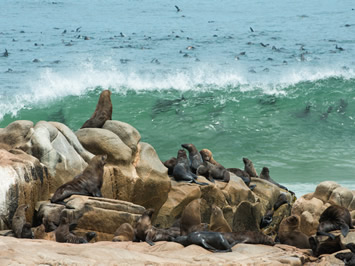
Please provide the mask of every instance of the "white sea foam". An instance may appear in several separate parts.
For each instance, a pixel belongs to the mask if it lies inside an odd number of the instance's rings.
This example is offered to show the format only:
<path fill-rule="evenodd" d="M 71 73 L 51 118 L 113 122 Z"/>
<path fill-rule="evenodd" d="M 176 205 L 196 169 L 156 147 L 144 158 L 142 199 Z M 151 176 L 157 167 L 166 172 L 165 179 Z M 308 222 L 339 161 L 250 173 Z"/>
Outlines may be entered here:
<path fill-rule="evenodd" d="M 174 70 L 168 70 L 160 68 L 139 70 L 139 67 L 116 67 L 110 60 L 106 60 L 104 64 L 97 66 L 91 62 L 86 62 L 74 68 L 61 71 L 55 71 L 49 68 L 41 70 L 37 77 L 27 81 L 17 95 L 5 98 L 0 98 L 0 120 L 7 112 L 15 116 L 17 111 L 24 108 L 31 108 L 32 104 L 47 102 L 71 95 L 83 95 L 99 86 L 105 89 L 110 89 L 117 93 L 124 93 L 128 90 L 133 90 L 137 92 L 173 89 L 183 91 L 227 90 L 231 89 L 243 92 L 259 90 L 265 94 L 278 95 L 287 95 L 287 88 L 300 82 L 308 81 L 312 82 L 333 77 L 340 77 L 344 79 L 355 78 L 355 69 L 344 69 L 340 67 L 324 68 L 299 67 L 285 68 L 282 73 L 264 73 L 260 74 L 250 73 L 246 69 L 238 68 L 231 69 L 219 67 L 203 66 L 198 68 Z"/>

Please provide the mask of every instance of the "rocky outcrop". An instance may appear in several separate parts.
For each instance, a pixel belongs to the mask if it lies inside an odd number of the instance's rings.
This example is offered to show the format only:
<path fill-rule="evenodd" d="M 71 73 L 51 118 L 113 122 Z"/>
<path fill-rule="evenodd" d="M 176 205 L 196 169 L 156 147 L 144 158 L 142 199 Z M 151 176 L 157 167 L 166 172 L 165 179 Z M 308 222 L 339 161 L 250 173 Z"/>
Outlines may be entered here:
<path fill-rule="evenodd" d="M 354 192 L 346 188 L 342 187 L 335 182 L 331 181 L 326 181 L 321 183 L 316 187 L 315 192 L 304 195 L 298 199 L 295 203 L 292 208 L 292 214 L 298 215 L 301 219 L 300 226 L 301 231 L 309 236 L 315 234 L 319 223 L 319 218 L 323 211 L 329 206 L 334 204 L 342 206 L 347 208 L 351 211 L 355 210 L 355 199 Z"/>

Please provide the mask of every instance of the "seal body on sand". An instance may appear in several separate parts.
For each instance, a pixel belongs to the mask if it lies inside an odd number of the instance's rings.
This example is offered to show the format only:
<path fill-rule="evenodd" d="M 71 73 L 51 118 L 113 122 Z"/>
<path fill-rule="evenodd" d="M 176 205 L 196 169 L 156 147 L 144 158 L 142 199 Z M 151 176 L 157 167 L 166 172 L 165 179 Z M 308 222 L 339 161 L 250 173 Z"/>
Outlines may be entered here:
<path fill-rule="evenodd" d="M 229 182 L 230 178 L 230 174 L 224 167 L 220 167 L 212 164 L 206 161 L 204 161 L 202 165 L 197 169 L 197 174 L 201 175 L 206 177 L 209 181 L 214 182 L 214 179 L 219 180 L 225 182 Z"/>
<path fill-rule="evenodd" d="M 137 222 L 135 228 L 135 240 L 138 241 L 145 241 L 146 239 L 147 230 L 151 228 L 152 227 L 151 222 L 151 218 L 155 210 L 150 208 L 144 211 L 144 212 Z"/>
<path fill-rule="evenodd" d="M 250 177 L 256 177 L 258 176 L 255 169 L 253 164 L 252 161 L 247 158 L 243 158 L 244 166 L 244 171 L 248 173 Z"/>
<path fill-rule="evenodd" d="M 173 176 L 176 181 L 183 181 L 192 182 L 201 185 L 209 185 L 206 183 L 202 183 L 195 180 L 197 177 L 195 174 L 190 171 L 189 163 L 187 157 L 185 150 L 181 149 L 178 151 L 177 158 L 177 163 L 174 168 L 173 172 Z"/>
<path fill-rule="evenodd" d="M 291 215 L 293 216 L 285 217 L 281 222 L 279 227 L 278 234 L 280 241 L 281 244 L 285 244 L 297 247 L 297 248 L 306 249 L 310 248 L 309 239 L 308 241 L 308 236 L 301 232 L 299 227 L 300 223 L 299 217 L 296 215 Z"/>
<path fill-rule="evenodd" d="M 232 232 L 222 233 L 229 243 L 237 244 L 237 243 L 258 244 L 271 245 L 272 247 L 275 243 L 272 238 L 258 231 L 242 231 L 238 232 Z"/>
<path fill-rule="evenodd" d="M 194 228 L 195 228 L 201 225 L 200 203 L 199 199 L 195 199 L 188 204 L 183 211 L 181 215 L 180 223 L 180 227 L 181 235 L 183 236 L 188 234 L 194 230 Z"/>
<path fill-rule="evenodd" d="M 211 214 L 209 227 L 211 231 L 218 232 L 232 232 L 232 230 L 230 226 L 224 217 L 222 210 L 218 207 L 219 206 L 214 205 L 212 207 L 212 212 Z"/>
<path fill-rule="evenodd" d="M 327 232 L 329 232 L 335 230 L 341 230 L 342 233 L 344 237 L 348 234 L 349 230 L 350 229 L 354 229 L 350 213 L 348 209 L 344 207 L 336 205 L 331 205 L 322 213 L 319 219 L 319 225 L 317 230 L 317 234 L 320 235 L 325 235 L 333 238 L 335 236 L 332 234 Z"/>
<path fill-rule="evenodd" d="M 102 128 L 102 127 L 107 120 L 112 120 L 112 104 L 110 96 L 111 96 L 111 91 L 109 90 L 104 90 L 100 95 L 100 97 L 95 110 L 93 114 L 90 119 L 85 122 L 81 128 Z"/>
<path fill-rule="evenodd" d="M 194 144 L 182 144 L 181 146 L 189 151 L 189 165 L 191 170 L 195 175 L 197 170 L 197 169 L 203 162 L 201 155 L 196 148 Z"/>
<path fill-rule="evenodd" d="M 76 243 L 74 244 L 88 243 L 92 238 L 96 236 L 96 232 L 90 232 L 86 234 L 87 237 L 85 238 L 77 236 L 74 234 L 70 232 L 68 218 L 66 217 L 61 217 L 61 222 L 57 229 L 55 231 L 56 242 L 69 243 Z"/>
<path fill-rule="evenodd" d="M 224 168 L 224 166 L 217 162 L 213 157 L 213 156 L 212 152 L 208 149 L 202 149 L 200 152 L 201 155 L 203 160 L 204 161 L 208 162 L 216 166 Z"/>
<path fill-rule="evenodd" d="M 111 241 L 118 242 L 129 241 L 133 241 L 135 236 L 134 228 L 133 228 L 131 224 L 127 223 L 122 223 L 116 231 L 115 231 L 113 240 Z"/>
<path fill-rule="evenodd" d="M 164 166 L 168 168 L 168 175 L 171 176 L 173 175 L 173 171 L 175 166 L 177 163 L 177 158 L 174 157 L 170 158 L 171 159 L 165 161 L 164 163 L 163 161 Z"/>
<path fill-rule="evenodd" d="M 102 197 L 101 189 L 103 182 L 104 165 L 106 164 L 107 155 L 95 155 L 91 160 L 86 168 L 82 173 L 75 177 L 70 181 L 64 184 L 58 188 L 51 199 L 51 203 L 57 203 L 61 202 L 66 198 L 71 196 L 75 194 L 80 195 L 84 195 L 98 197 Z"/>
<path fill-rule="evenodd" d="M 12 219 L 12 229 L 14 233 L 17 238 L 21 238 L 22 231 L 24 226 L 26 223 L 26 210 L 28 209 L 28 205 L 27 204 L 23 204 L 19 206 L 18 206 Z"/>
<path fill-rule="evenodd" d="M 229 252 L 233 251 L 231 249 L 232 245 L 228 242 L 222 234 L 223 233 L 215 232 L 208 232 L 202 231 L 200 232 L 193 232 L 189 234 L 186 236 L 181 236 L 177 237 L 174 241 L 179 243 L 185 246 L 185 247 L 193 244 L 198 245 L 208 250 L 215 252 Z"/>

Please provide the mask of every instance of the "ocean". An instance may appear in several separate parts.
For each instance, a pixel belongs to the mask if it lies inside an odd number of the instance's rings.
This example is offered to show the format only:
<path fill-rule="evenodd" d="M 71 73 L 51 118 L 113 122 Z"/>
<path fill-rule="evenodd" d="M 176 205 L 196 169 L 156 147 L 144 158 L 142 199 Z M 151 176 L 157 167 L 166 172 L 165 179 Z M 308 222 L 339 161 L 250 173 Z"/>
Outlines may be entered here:
<path fill-rule="evenodd" d="M 129 123 L 140 132 L 143 141 L 152 144 L 163 162 L 175 155 L 183 143 L 193 143 L 198 149 L 209 148 L 213 153 L 215 159 L 226 167 L 243 168 L 242 158 L 246 157 L 253 161 L 258 173 L 265 166 L 269 167 L 271 177 L 300 196 L 315 190 L 316 185 L 325 180 L 332 180 L 351 189 L 355 188 L 355 3 L 349 0 L 249 1 L 222 0 L 218 1 L 156 0 L 92 1 L 1 0 L 0 19 L 0 128 L 16 120 L 55 121 L 64 123 L 75 132 L 92 115 L 101 91 L 108 88 L 112 91 L 113 119 Z"/>

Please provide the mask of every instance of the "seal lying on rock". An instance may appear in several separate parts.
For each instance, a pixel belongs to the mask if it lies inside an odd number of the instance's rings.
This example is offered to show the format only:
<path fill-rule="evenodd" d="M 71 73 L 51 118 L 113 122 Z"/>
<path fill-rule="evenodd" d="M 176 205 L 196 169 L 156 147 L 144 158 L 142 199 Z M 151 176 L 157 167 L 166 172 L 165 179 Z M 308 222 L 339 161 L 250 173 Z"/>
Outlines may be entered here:
<path fill-rule="evenodd" d="M 298 216 L 294 215 L 288 217 L 283 219 L 279 226 L 278 235 L 281 244 L 285 244 L 297 247 L 297 248 L 306 249 L 310 248 L 309 240 L 307 235 L 300 231 L 300 221 Z"/>
<path fill-rule="evenodd" d="M 331 254 L 344 249 L 345 248 L 343 244 L 342 243 L 340 235 L 334 236 L 334 238 L 331 238 L 327 236 L 319 236 L 315 235 L 317 236 L 311 236 L 309 239 L 309 243 L 311 247 L 314 256 L 318 257 L 319 256 L 323 254 Z"/>
<path fill-rule="evenodd" d="M 102 128 L 102 127 L 107 120 L 112 120 L 112 104 L 110 96 L 111 96 L 111 91 L 109 90 L 104 90 L 100 95 L 100 97 L 95 110 L 93 114 L 90 119 L 85 122 L 81 128 Z"/>
<path fill-rule="evenodd" d="M 186 236 L 181 236 L 177 237 L 174 241 L 181 244 L 186 247 L 186 246 L 191 245 L 193 244 L 198 245 L 208 250 L 215 252 L 232 252 L 231 247 L 234 246 L 230 244 L 221 233 L 217 232 L 208 232 L 203 231 L 199 232 L 193 232 L 189 234 Z"/>
<path fill-rule="evenodd" d="M 140 241 L 144 241 L 146 240 L 147 230 L 148 230 L 152 227 L 151 222 L 151 218 L 154 212 L 154 209 L 150 208 L 144 211 L 144 212 L 137 222 L 135 228 L 135 240 L 139 242 Z"/>
<path fill-rule="evenodd" d="M 233 243 L 234 245 L 239 243 L 256 244 L 260 244 L 269 245 L 273 246 L 275 243 L 272 238 L 258 231 L 242 231 L 238 232 L 232 232 L 222 233 L 229 243 Z"/>
<path fill-rule="evenodd" d="M 214 179 L 219 180 L 225 182 L 229 182 L 230 178 L 230 173 L 224 167 L 220 167 L 212 164 L 206 161 L 204 161 L 202 165 L 197 169 L 197 174 L 204 176 L 210 181 L 214 183 Z"/>
<path fill-rule="evenodd" d="M 192 182 L 201 185 L 209 185 L 206 183 L 202 183 L 195 180 L 197 177 L 195 174 L 190 171 L 190 169 L 187 157 L 185 150 L 181 149 L 178 151 L 177 158 L 177 163 L 174 168 L 173 172 L 173 176 L 176 181 L 183 181 Z"/>
<path fill-rule="evenodd" d="M 224 168 L 224 166 L 217 162 L 213 157 L 213 155 L 211 151 L 207 149 L 202 149 L 200 152 L 201 155 L 203 160 L 204 161 L 208 162 L 218 167 L 220 167 Z"/>
<path fill-rule="evenodd" d="M 103 182 L 104 165 L 106 164 L 107 155 L 95 155 L 91 160 L 88 165 L 83 172 L 75 177 L 70 181 L 60 186 L 56 191 L 52 197 L 51 200 L 52 203 L 61 203 L 64 199 L 69 197 L 74 194 L 79 195 L 84 195 L 98 197 L 102 197 L 101 189 Z"/>
<path fill-rule="evenodd" d="M 175 166 L 177 163 L 177 158 L 174 157 L 170 158 L 171 159 L 165 161 L 164 163 L 163 161 L 164 166 L 168 168 L 168 175 L 171 176 L 173 175 L 173 171 Z"/>
<path fill-rule="evenodd" d="M 267 167 L 263 167 L 263 168 L 259 176 L 259 178 L 266 180 L 273 184 L 274 184 L 279 187 L 286 190 L 287 192 L 288 190 L 291 194 L 295 194 L 295 193 L 289 190 L 285 186 L 281 185 L 272 179 L 269 174 L 270 171 L 269 170 Z"/>
<path fill-rule="evenodd" d="M 249 187 L 251 180 L 249 174 L 245 171 L 242 170 L 238 168 L 227 168 L 227 172 L 228 171 L 232 173 L 241 178 L 248 187 Z"/>
<path fill-rule="evenodd" d="M 128 223 L 122 223 L 116 231 L 115 231 L 113 240 L 111 241 L 115 242 L 132 241 L 133 241 L 135 237 L 135 235 L 134 228 Z"/>
<path fill-rule="evenodd" d="M 319 223 L 317 231 L 317 235 L 323 235 L 328 236 L 334 239 L 334 235 L 328 232 L 335 230 L 341 230 L 341 233 L 345 238 L 349 231 L 349 229 L 354 229 L 350 213 L 348 209 L 344 207 L 336 205 L 331 205 L 322 213 L 319 219 Z"/>
<path fill-rule="evenodd" d="M 346 249 L 347 248 L 351 250 L 351 252 L 341 253 L 336 254 L 335 257 L 341 260 L 345 263 L 345 266 L 354 266 L 355 264 L 355 243 L 350 243 L 346 245 Z"/>
<path fill-rule="evenodd" d="M 96 236 L 96 232 L 90 232 L 86 233 L 86 237 L 85 238 L 77 236 L 74 234 L 70 232 L 68 218 L 66 217 L 61 217 L 61 222 L 57 229 L 55 231 L 56 242 L 69 243 L 74 243 L 76 244 L 87 243 L 93 238 Z"/>
<path fill-rule="evenodd" d="M 19 206 L 18 206 L 12 219 L 12 230 L 14 233 L 15 237 L 20 238 L 21 238 L 23 228 L 26 223 L 26 210 L 28 209 L 28 205 L 27 204 L 23 204 Z"/>
<path fill-rule="evenodd" d="M 172 227 L 167 229 L 162 229 L 152 226 L 151 228 L 146 231 L 146 238 L 145 240 L 148 244 L 153 245 L 155 244 L 152 242 L 163 241 L 173 241 L 176 237 L 180 236 L 180 229 L 176 227 Z"/>
<path fill-rule="evenodd" d="M 182 144 L 181 146 L 189 151 L 189 165 L 191 170 L 195 175 L 197 170 L 197 169 L 203 162 L 201 155 L 196 148 L 194 144 Z"/>

